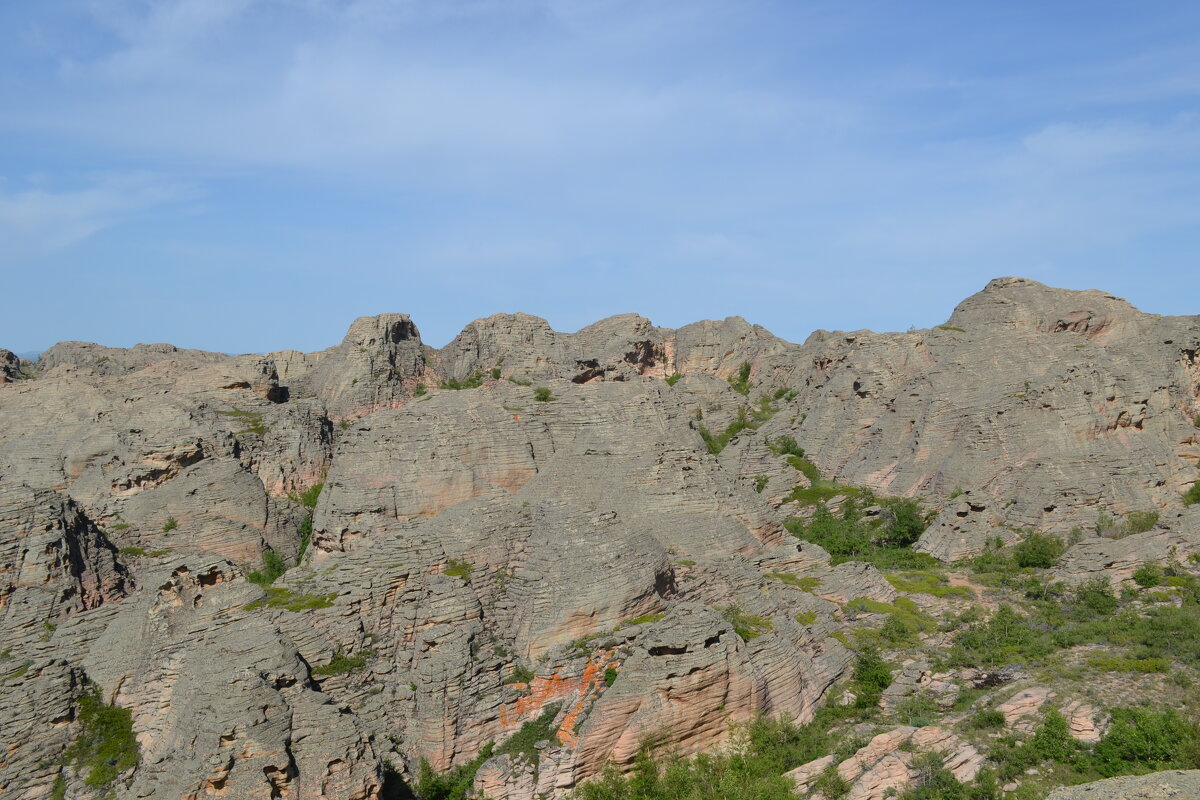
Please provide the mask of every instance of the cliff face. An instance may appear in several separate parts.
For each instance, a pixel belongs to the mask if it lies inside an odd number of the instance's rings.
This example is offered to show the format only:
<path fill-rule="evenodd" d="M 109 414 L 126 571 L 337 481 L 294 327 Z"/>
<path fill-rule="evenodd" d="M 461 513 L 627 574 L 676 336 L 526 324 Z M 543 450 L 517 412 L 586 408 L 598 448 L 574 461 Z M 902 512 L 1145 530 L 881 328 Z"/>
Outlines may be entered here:
<path fill-rule="evenodd" d="M 685 756 L 723 742 L 731 724 L 761 713 L 809 719 L 850 664 L 842 605 L 859 596 L 889 604 L 896 590 L 869 564 L 841 563 L 784 531 L 792 487 L 809 485 L 777 443 L 793 437 L 826 483 L 925 498 L 938 512 L 916 547 L 945 561 L 974 554 L 991 538 L 1094 528 L 1099 513 L 1160 512 L 1167 527 L 1142 535 L 1163 557 L 1194 549 L 1194 516 L 1181 513 L 1180 492 L 1200 476 L 1200 318 L 1153 317 L 1101 292 L 1070 292 L 1008 277 L 961 303 L 944 327 L 899 334 L 817 332 L 798 346 L 736 318 L 667 330 L 628 314 L 564 335 L 529 315 L 499 315 L 473 322 L 443 350 L 427 348 L 407 314 L 356 319 L 342 343 L 321 353 L 230 356 L 149 344 L 125 350 L 63 342 L 43 355 L 36 374 L 0 357 L 0 480 L 0 630 L 3 640 L 0 729 L 19 731 L 21 745 L 0 760 L 0 794 L 49 797 L 57 779 L 83 798 L 98 792 L 68 762 L 78 702 L 93 684 L 104 699 L 130 711 L 142 764 L 122 779 L 138 797 L 380 797 L 385 772 L 458 766 L 551 709 L 553 736 L 531 761 L 503 752 L 481 766 L 476 785 L 494 800 L 560 794 L 612 761 L 629 764 L 646 735 L 662 735 Z M 1138 567 L 1141 551 L 1128 540 L 1080 543 L 1058 568 L 1064 581 Z M 294 566 L 271 584 L 261 573 L 264 560 Z M 752 421 L 717 447 L 706 444 L 738 419 Z"/>

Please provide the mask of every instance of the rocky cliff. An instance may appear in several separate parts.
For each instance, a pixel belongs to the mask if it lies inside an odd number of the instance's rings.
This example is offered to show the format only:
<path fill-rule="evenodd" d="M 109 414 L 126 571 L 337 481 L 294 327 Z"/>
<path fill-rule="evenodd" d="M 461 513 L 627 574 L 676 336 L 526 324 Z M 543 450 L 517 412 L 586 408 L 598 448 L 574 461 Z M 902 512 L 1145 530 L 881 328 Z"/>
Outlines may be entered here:
<path fill-rule="evenodd" d="M 117 785 L 131 797 L 379 798 L 419 772 L 473 765 L 476 788 L 494 800 L 561 796 L 611 763 L 628 766 L 651 735 L 686 757 L 727 742 L 731 725 L 762 715 L 808 721 L 850 674 L 854 602 L 890 607 L 906 599 L 872 564 L 838 557 L 787 532 L 821 505 L 865 497 L 869 516 L 892 513 L 873 498 L 920 498 L 928 515 L 915 549 L 951 563 L 1041 531 L 1078 541 L 1055 567 L 1058 580 L 1079 583 L 1099 574 L 1118 586 L 1144 564 L 1168 564 L 1200 550 L 1198 519 L 1180 497 L 1200 476 L 1200 319 L 1150 316 L 1103 292 L 1072 292 L 1010 277 L 992 282 L 934 329 L 893 334 L 821 331 L 794 345 L 738 318 L 666 330 L 637 315 L 617 316 L 568 335 L 522 313 L 476 320 L 442 350 L 427 347 L 407 314 L 356 319 L 341 344 L 321 352 L 231 356 L 150 344 L 121 349 L 64 341 L 31 366 L 0 350 L 0 673 L 0 726 L 16 744 L 0 755 L 0 794 L 6 797 L 98 797 Z M 888 747 L 838 765 L 869 796 L 886 771 L 909 776 L 908 760 L 887 754 L 911 740 L 925 743 L 973 779 L 984 757 L 950 732 L 912 725 Z M 92 698 L 128 717 L 139 760 L 108 775 L 86 759 Z M 1119 540 L 1097 534 L 1137 513 L 1159 515 L 1147 530 Z M 506 750 L 502 743 L 538 724 L 547 732 L 535 750 Z"/>

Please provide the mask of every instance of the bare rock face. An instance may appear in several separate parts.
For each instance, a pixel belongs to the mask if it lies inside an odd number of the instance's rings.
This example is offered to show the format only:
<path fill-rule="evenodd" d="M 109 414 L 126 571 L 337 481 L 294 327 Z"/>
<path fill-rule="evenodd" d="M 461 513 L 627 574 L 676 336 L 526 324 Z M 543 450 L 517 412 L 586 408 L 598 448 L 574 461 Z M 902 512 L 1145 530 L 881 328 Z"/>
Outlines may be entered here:
<path fill-rule="evenodd" d="M 1200 552 L 1200 507 L 1193 506 L 1164 518 L 1155 529 L 1144 533 L 1131 535 L 1118 539 L 1096 538 L 1083 541 L 1069 548 L 1054 571 L 1055 577 L 1068 583 L 1076 583 L 1101 576 L 1114 585 L 1130 580 L 1137 569 L 1146 564 L 1167 565 L 1176 561 L 1184 561 L 1194 553 Z"/>
<path fill-rule="evenodd" d="M 0 347 L 0 383 L 6 383 L 10 382 L 16 378 L 20 370 L 20 359 L 12 352 Z"/>
<path fill-rule="evenodd" d="M 315 360 L 291 359 L 289 363 L 289 388 L 299 396 L 316 396 L 324 405 L 334 422 L 361 416 L 375 410 L 400 406 L 411 394 L 424 372 L 426 355 L 417 329 L 407 314 L 384 314 L 379 316 L 358 318 L 350 327 L 341 344 L 320 354 Z"/>
<path fill-rule="evenodd" d="M 0 484 L 0 530 L 5 531 L 0 543 L 0 619 L 7 638 L 50 630 L 61 618 L 123 596 L 130 587 L 114 547 L 66 496 L 50 490 Z"/>
<path fill-rule="evenodd" d="M 1137 776 L 1118 777 L 1072 787 L 1059 788 L 1049 794 L 1046 800 L 1181 800 L 1200 796 L 1200 770 L 1158 772 Z"/>

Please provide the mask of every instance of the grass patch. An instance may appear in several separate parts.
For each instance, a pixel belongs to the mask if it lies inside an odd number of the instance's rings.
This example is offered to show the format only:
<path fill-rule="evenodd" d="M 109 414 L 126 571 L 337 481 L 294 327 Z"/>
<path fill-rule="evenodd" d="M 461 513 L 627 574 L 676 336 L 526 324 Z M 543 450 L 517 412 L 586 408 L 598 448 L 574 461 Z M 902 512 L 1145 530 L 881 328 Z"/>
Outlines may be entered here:
<path fill-rule="evenodd" d="M 795 456 L 799 458 L 804 458 L 805 452 L 803 448 L 799 446 L 795 439 L 790 436 L 785 435 L 768 442 L 768 447 L 774 454 L 781 455 Z"/>
<path fill-rule="evenodd" d="M 662 613 L 651 613 L 627 620 L 623 622 L 617 627 L 622 627 L 646 624 L 651 624 L 656 623 L 664 619 L 666 615 Z"/>
<path fill-rule="evenodd" d="M 443 574 L 448 576 L 461 578 L 465 582 L 469 582 L 475 567 L 468 562 L 454 559 L 449 559 Z"/>
<path fill-rule="evenodd" d="M 947 331 L 966 333 L 965 329 L 956 326 L 946 325 L 938 325 L 936 329 Z"/>
<path fill-rule="evenodd" d="M 821 585 L 821 580 L 811 576 L 798 576 L 788 573 L 768 573 L 767 577 L 773 580 L 779 581 L 787 585 L 795 587 L 808 592 L 812 591 Z"/>
<path fill-rule="evenodd" d="M 216 413 L 230 418 L 234 421 L 246 427 L 242 430 L 236 431 L 234 435 L 254 434 L 262 437 L 267 433 L 268 427 L 264 422 L 264 414 L 244 410 L 235 406 L 229 410 L 221 410 Z"/>
<path fill-rule="evenodd" d="M 534 389 L 534 400 L 538 402 L 550 402 L 557 399 L 553 397 L 550 389 L 546 387 L 538 387 Z"/>
<path fill-rule="evenodd" d="M 812 611 L 798 612 L 794 618 L 797 623 L 803 626 L 809 626 L 815 624 L 818 618 L 817 612 Z"/>
<path fill-rule="evenodd" d="M 1183 503 L 1188 506 L 1196 504 L 1200 504 L 1200 481 L 1196 481 L 1182 496 Z"/>
<path fill-rule="evenodd" d="M 262 608 L 281 609 L 296 612 L 321 609 L 331 607 L 337 597 L 336 593 L 323 594 L 319 595 L 315 594 L 297 593 L 285 587 L 266 586 L 264 597 L 245 606 L 245 610 L 257 610 Z"/>
<path fill-rule="evenodd" d="M 1157 673 L 1165 673 L 1170 670 L 1171 662 L 1167 659 L 1158 657 L 1139 659 L 1109 656 L 1095 656 L 1088 659 L 1089 666 L 1103 672 L 1122 672 L 1148 674 Z"/>
<path fill-rule="evenodd" d="M 769 475 L 757 475 L 754 479 L 754 488 L 757 493 L 761 494 L 769 481 Z"/>
<path fill-rule="evenodd" d="M 973 598 L 973 592 L 966 586 L 952 586 L 948 584 L 945 577 L 936 573 L 928 571 L 910 571 L 897 574 L 885 576 L 889 583 L 898 591 L 910 594 L 926 594 L 941 598 L 950 597 Z"/>
<path fill-rule="evenodd" d="M 886 645 L 891 647 L 914 646 L 919 640 L 919 634 L 937 629 L 937 623 L 932 617 L 922 611 L 911 599 L 900 597 L 890 604 L 861 597 L 853 600 L 845 606 L 847 610 L 881 614 L 886 614 L 888 619 L 880 630 L 865 629 L 856 633 L 859 641 L 868 645 Z"/>
<path fill-rule="evenodd" d="M 675 373 L 671 375 L 666 377 L 665 380 L 668 386 L 674 386 L 683 376 L 679 373 Z"/>
<path fill-rule="evenodd" d="M 527 387 L 532 386 L 532 380 L 519 379 L 512 376 L 508 376 L 508 381 L 516 385 Z"/>
<path fill-rule="evenodd" d="M 179 524 L 176 518 L 172 517 L 168 517 L 164 523 L 161 530 L 164 532 L 169 532 L 177 529 Z"/>
<path fill-rule="evenodd" d="M 770 619 L 746 614 L 737 605 L 731 605 L 722 610 L 722 616 L 733 628 L 736 634 L 746 641 L 756 638 L 774 629 Z"/>
<path fill-rule="evenodd" d="M 347 655 L 342 650 L 337 650 L 328 664 L 319 666 L 311 669 L 311 675 L 321 677 L 333 676 L 345 674 L 362 669 L 366 663 L 366 659 L 375 656 L 375 650 L 365 650 L 353 655 Z"/>

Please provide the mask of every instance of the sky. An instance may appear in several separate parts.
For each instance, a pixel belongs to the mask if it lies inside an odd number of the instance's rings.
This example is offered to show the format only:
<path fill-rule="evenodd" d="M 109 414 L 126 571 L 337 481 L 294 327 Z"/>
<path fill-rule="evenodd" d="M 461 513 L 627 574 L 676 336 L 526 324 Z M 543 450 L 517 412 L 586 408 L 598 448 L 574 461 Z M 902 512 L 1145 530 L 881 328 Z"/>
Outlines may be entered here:
<path fill-rule="evenodd" d="M 1018 275 L 1069 288 L 1102 288 L 1157 314 L 1200 314 L 1200 6 L 1194 2 L 814 2 L 783 0 L 41 0 L 0 6 L 0 348 L 33 352 L 62 339 L 118 345 L 157 341 L 233 353 L 331 347 L 358 315 L 409 312 L 428 343 L 441 346 L 473 319 L 499 312 L 527 311 L 569 332 L 614 313 L 638 312 L 665 327 L 738 314 L 796 342 L 816 328 L 894 330 L 936 325 L 994 276 Z"/>

